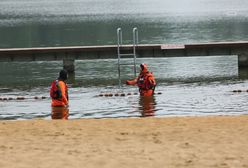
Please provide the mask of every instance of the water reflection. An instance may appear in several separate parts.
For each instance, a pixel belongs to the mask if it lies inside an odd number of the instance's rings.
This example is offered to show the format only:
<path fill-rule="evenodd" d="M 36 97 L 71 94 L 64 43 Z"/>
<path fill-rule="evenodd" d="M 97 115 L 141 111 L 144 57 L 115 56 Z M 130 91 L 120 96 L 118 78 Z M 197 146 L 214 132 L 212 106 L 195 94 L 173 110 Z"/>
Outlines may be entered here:
<path fill-rule="evenodd" d="M 155 97 L 153 96 L 140 96 L 139 101 L 139 110 L 140 112 L 142 117 L 147 117 L 156 115 L 155 114 L 156 108 L 156 104 Z"/>
<path fill-rule="evenodd" d="M 54 119 L 63 119 L 68 120 L 69 114 L 69 108 L 67 107 L 52 107 L 51 114 L 51 118 Z"/>

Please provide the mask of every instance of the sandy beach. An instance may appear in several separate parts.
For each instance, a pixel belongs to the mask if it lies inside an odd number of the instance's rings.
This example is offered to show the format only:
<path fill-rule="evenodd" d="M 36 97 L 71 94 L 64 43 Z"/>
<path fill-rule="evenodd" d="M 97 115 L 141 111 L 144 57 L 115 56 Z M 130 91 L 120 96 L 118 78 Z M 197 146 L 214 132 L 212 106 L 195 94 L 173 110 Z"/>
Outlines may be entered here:
<path fill-rule="evenodd" d="M 90 119 L 68 120 L 36 120 L 14 121 L 0 121 L 0 168 L 80 168 L 84 167 L 91 168 L 101 167 L 112 168 L 130 167 L 135 168 L 153 167 L 154 168 L 182 168 L 186 167 L 205 168 L 248 168 L 248 115 L 242 116 L 179 117 L 167 118 L 139 118 L 117 119 Z"/>

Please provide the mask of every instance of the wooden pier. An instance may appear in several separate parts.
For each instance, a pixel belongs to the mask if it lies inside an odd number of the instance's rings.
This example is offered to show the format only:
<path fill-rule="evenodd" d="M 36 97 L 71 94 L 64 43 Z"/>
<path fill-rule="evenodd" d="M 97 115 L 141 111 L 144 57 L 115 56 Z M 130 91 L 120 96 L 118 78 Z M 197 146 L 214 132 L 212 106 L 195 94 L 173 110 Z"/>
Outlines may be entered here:
<path fill-rule="evenodd" d="M 0 49 L 0 62 L 25 61 L 55 61 L 59 60 L 63 61 L 64 68 L 70 72 L 74 72 L 74 60 L 95 59 L 100 59 L 117 58 L 117 45 L 103 45 L 101 46 L 79 46 L 59 47 L 25 48 L 16 48 Z M 248 41 L 239 41 L 235 42 L 220 42 L 212 43 L 190 44 L 139 44 L 136 49 L 137 58 L 148 57 L 181 57 L 204 56 L 216 56 L 231 55 L 238 56 L 238 62 L 239 68 L 244 67 L 248 68 Z M 123 53 L 130 53 L 133 49 L 133 45 L 123 45 L 121 49 Z"/>

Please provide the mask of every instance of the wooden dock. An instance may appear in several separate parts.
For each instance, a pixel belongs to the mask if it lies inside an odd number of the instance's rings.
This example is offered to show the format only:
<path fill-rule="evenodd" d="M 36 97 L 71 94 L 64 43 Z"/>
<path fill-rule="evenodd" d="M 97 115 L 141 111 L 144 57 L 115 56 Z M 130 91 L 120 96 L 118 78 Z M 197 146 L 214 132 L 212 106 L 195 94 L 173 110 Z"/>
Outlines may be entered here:
<path fill-rule="evenodd" d="M 57 47 L 49 47 L 27 48 L 14 48 L 0 49 L 0 62 L 23 61 L 49 61 L 64 60 L 64 67 L 70 71 L 74 71 L 74 60 L 95 59 L 100 59 L 117 58 L 117 45 L 102 45 L 100 46 L 79 46 Z M 213 56 L 234 55 L 238 56 L 238 63 L 239 67 L 248 67 L 248 41 L 239 41 L 235 42 L 224 42 L 189 44 L 139 44 L 136 49 L 137 58 L 148 57 L 180 57 L 203 56 Z M 129 53 L 133 50 L 133 45 L 123 45 L 121 49 L 123 53 Z"/>

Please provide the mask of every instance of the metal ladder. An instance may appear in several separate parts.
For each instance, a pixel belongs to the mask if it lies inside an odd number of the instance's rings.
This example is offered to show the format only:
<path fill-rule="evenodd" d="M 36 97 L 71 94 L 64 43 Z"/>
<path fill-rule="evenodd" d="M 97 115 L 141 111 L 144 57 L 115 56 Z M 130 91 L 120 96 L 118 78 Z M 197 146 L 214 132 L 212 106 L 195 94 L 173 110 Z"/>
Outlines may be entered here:
<path fill-rule="evenodd" d="M 133 28 L 133 53 L 126 53 L 128 54 L 121 53 L 121 48 L 123 44 L 122 41 L 122 32 L 121 28 L 118 28 L 117 31 L 117 36 L 118 42 L 117 46 L 118 62 L 118 73 L 119 85 L 119 89 L 121 86 L 121 70 L 120 66 L 125 64 L 121 64 L 120 60 L 121 60 L 122 57 L 126 57 L 133 56 L 133 63 L 134 73 L 134 77 L 136 77 L 136 48 L 138 45 L 138 30 L 135 26 L 135 28 Z"/>

